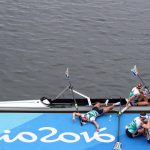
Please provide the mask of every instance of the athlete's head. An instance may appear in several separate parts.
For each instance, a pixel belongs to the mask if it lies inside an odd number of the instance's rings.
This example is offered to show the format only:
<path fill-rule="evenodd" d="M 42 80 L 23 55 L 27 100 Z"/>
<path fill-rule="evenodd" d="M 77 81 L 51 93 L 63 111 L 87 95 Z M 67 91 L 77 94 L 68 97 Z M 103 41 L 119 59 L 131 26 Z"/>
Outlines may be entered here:
<path fill-rule="evenodd" d="M 138 83 L 137 88 L 140 89 L 142 88 L 142 83 Z"/>
<path fill-rule="evenodd" d="M 86 122 L 88 120 L 87 116 L 83 116 L 82 118 L 81 116 L 82 122 Z"/>
<path fill-rule="evenodd" d="M 146 118 L 146 114 L 147 113 L 144 112 L 140 113 L 140 116 L 141 120 L 145 120 Z"/>
<path fill-rule="evenodd" d="M 80 115 L 79 119 L 80 117 L 80 121 L 81 125 L 82 125 L 86 124 L 87 120 L 86 115 L 85 117 L 81 117 Z"/>

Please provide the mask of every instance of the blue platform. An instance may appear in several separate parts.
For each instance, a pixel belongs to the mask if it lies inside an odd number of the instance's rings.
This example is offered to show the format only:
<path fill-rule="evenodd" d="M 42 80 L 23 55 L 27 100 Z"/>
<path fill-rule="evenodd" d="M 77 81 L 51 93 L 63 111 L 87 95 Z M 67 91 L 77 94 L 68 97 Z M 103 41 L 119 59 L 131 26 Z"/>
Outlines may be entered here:
<path fill-rule="evenodd" d="M 62 149 L 69 150 L 101 150 L 99 149 L 112 150 L 116 142 L 117 136 L 118 120 L 117 114 L 106 114 L 96 120 L 100 125 L 101 130 L 99 133 L 95 132 L 95 128 L 93 124 L 88 123 L 82 126 L 81 126 L 77 118 L 75 123 L 72 122 L 72 114 L 67 113 L 0 113 L 0 150 L 11 150 L 9 149 L 18 150 L 58 150 Z M 146 149 L 144 150 L 150 149 L 150 144 L 148 144 L 146 140 L 143 136 L 132 139 L 128 138 L 125 133 L 125 127 L 128 123 L 132 121 L 133 118 L 140 114 L 123 114 L 121 117 L 121 124 L 120 141 L 122 144 L 122 150 L 136 149 L 137 150 Z"/>

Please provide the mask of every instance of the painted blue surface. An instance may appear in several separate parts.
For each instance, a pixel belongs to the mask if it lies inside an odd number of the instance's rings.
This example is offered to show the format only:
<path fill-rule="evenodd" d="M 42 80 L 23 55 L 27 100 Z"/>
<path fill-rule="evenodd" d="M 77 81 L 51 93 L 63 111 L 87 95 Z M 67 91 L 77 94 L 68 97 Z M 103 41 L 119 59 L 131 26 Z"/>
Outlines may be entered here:
<path fill-rule="evenodd" d="M 32 120 L 35 118 L 41 116 L 39 115 L 43 115 L 39 113 L 38 114 L 34 113 L 30 114 L 20 113 L 15 114 L 11 113 L 3 113 L 1 114 L 0 115 L 0 134 L 2 133 L 5 128 L 6 130 L 6 126 L 8 129 L 12 129 Z"/>
<path fill-rule="evenodd" d="M 95 127 L 89 123 L 81 127 L 77 118 L 75 123 L 72 122 L 72 114 L 66 114 L 42 113 L 44 114 L 38 113 L 0 113 L 0 150 L 11 150 L 9 149 L 22 150 L 42 150 L 40 149 L 47 150 L 53 149 L 57 150 L 61 149 L 70 150 L 90 150 L 95 149 L 93 150 L 98 150 L 102 149 L 109 150 L 113 149 L 116 141 L 117 135 L 117 119 L 118 119 L 116 114 L 107 114 L 97 119 L 97 122 L 100 124 L 101 130 L 99 133 L 95 132 Z M 135 117 L 140 114 L 125 114 L 121 116 L 121 129 L 120 140 L 122 144 L 122 149 L 125 150 L 134 149 L 138 150 L 145 149 L 150 149 L 150 144 L 148 144 L 146 140 L 143 136 L 132 139 L 128 138 L 125 133 L 125 126 Z"/>

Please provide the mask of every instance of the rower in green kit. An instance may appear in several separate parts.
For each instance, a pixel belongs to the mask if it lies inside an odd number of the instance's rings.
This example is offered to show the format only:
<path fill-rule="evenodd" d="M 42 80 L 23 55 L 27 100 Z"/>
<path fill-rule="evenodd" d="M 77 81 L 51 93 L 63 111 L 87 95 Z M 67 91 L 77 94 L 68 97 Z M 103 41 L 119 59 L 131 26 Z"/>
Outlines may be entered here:
<path fill-rule="evenodd" d="M 102 104 L 98 102 L 97 102 L 92 109 L 93 110 L 91 110 L 86 113 L 82 114 L 78 112 L 74 112 L 73 115 L 73 121 L 75 121 L 75 117 L 78 116 L 81 118 L 82 125 L 83 124 L 87 123 L 85 122 L 90 122 L 94 124 L 96 128 L 96 130 L 98 133 L 100 128 L 99 125 L 96 121 L 96 118 L 102 115 L 107 112 L 111 111 L 114 107 L 114 106 L 119 105 L 120 105 L 120 102 L 114 103 L 113 105 L 105 107 L 102 107 Z"/>
<path fill-rule="evenodd" d="M 148 115 L 147 117 L 146 113 L 141 113 L 140 116 L 137 117 L 133 119 L 134 120 L 130 123 L 128 125 L 126 128 L 126 133 L 128 137 L 133 138 L 135 137 L 143 134 L 143 130 L 142 125 L 145 119 L 147 119 Z"/>

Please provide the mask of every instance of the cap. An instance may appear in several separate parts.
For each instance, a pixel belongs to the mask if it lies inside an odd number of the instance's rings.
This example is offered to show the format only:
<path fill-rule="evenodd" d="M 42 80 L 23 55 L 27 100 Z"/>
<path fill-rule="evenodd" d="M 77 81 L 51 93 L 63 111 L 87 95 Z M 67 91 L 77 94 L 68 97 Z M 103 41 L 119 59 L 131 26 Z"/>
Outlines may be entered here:
<path fill-rule="evenodd" d="M 141 112 L 143 113 L 140 113 L 140 117 L 146 118 L 144 117 L 146 117 L 146 113 L 145 112 Z"/>

